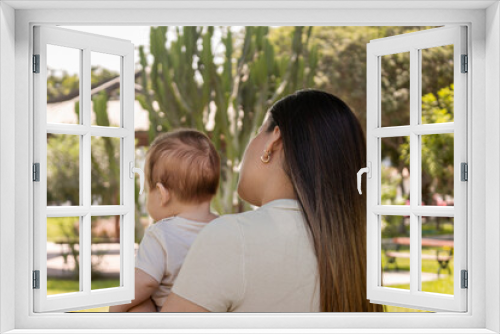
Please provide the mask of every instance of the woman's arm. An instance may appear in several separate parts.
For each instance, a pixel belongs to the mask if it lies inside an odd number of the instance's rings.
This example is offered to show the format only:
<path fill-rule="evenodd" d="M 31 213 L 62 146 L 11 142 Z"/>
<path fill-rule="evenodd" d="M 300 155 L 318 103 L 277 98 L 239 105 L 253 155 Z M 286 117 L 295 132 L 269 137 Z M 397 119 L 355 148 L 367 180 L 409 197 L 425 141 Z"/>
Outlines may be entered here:
<path fill-rule="evenodd" d="M 210 311 L 172 292 L 167 298 L 160 312 L 210 312 Z"/>
<path fill-rule="evenodd" d="M 152 294 L 159 286 L 158 280 L 157 282 L 152 276 L 137 268 L 135 270 L 135 299 L 131 303 L 113 306 L 110 307 L 109 312 L 126 312 L 133 307 L 140 304 L 146 300 L 151 297 Z"/>

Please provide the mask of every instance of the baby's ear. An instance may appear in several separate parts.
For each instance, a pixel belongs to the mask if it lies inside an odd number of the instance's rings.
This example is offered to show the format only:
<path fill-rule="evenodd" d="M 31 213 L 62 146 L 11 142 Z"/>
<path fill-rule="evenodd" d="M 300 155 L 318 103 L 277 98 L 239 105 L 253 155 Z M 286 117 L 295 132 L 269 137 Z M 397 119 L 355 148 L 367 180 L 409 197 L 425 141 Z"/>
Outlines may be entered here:
<path fill-rule="evenodd" d="M 158 182 L 157 184 L 156 182 L 156 189 L 158 190 L 160 197 L 161 202 L 161 206 L 165 206 L 170 202 L 171 196 L 170 192 L 163 184 Z"/>

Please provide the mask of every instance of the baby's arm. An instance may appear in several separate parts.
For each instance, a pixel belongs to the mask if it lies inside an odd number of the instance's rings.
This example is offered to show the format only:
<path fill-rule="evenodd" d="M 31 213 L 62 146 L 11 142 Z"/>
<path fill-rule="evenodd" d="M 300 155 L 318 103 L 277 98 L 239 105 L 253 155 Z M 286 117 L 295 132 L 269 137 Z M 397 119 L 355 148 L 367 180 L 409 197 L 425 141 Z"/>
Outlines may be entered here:
<path fill-rule="evenodd" d="M 132 308 L 142 303 L 149 298 L 150 298 L 153 293 L 159 286 L 159 282 L 151 276 L 140 269 L 136 268 L 135 271 L 135 299 L 131 303 L 113 306 L 110 307 L 109 312 L 127 312 Z"/>

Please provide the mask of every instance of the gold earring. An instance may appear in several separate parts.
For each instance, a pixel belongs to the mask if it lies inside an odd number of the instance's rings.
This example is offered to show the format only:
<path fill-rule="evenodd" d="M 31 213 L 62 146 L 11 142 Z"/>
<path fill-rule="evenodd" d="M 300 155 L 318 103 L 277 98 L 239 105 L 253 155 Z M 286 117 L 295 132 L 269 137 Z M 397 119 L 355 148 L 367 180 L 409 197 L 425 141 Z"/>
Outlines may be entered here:
<path fill-rule="evenodd" d="M 268 150 L 264 150 L 264 152 L 267 156 L 265 159 L 263 154 L 260 158 L 262 162 L 266 164 L 269 163 L 270 159 L 270 155 L 271 156 L 269 151 Z"/>

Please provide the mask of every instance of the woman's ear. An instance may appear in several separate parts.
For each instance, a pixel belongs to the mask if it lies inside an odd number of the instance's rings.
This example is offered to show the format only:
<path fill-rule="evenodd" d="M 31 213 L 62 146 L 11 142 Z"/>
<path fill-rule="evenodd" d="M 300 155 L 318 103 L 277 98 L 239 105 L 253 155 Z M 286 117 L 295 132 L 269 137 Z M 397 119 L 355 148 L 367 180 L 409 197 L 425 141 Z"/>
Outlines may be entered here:
<path fill-rule="evenodd" d="M 280 150 L 282 147 L 282 139 L 280 130 L 278 126 L 275 126 L 275 127 L 271 134 L 265 149 L 269 152 L 274 152 Z"/>
<path fill-rule="evenodd" d="M 171 196 L 170 192 L 163 184 L 158 182 L 157 184 L 156 182 L 156 188 L 160 197 L 160 203 L 162 207 L 166 206 L 170 201 L 171 200 Z"/>

